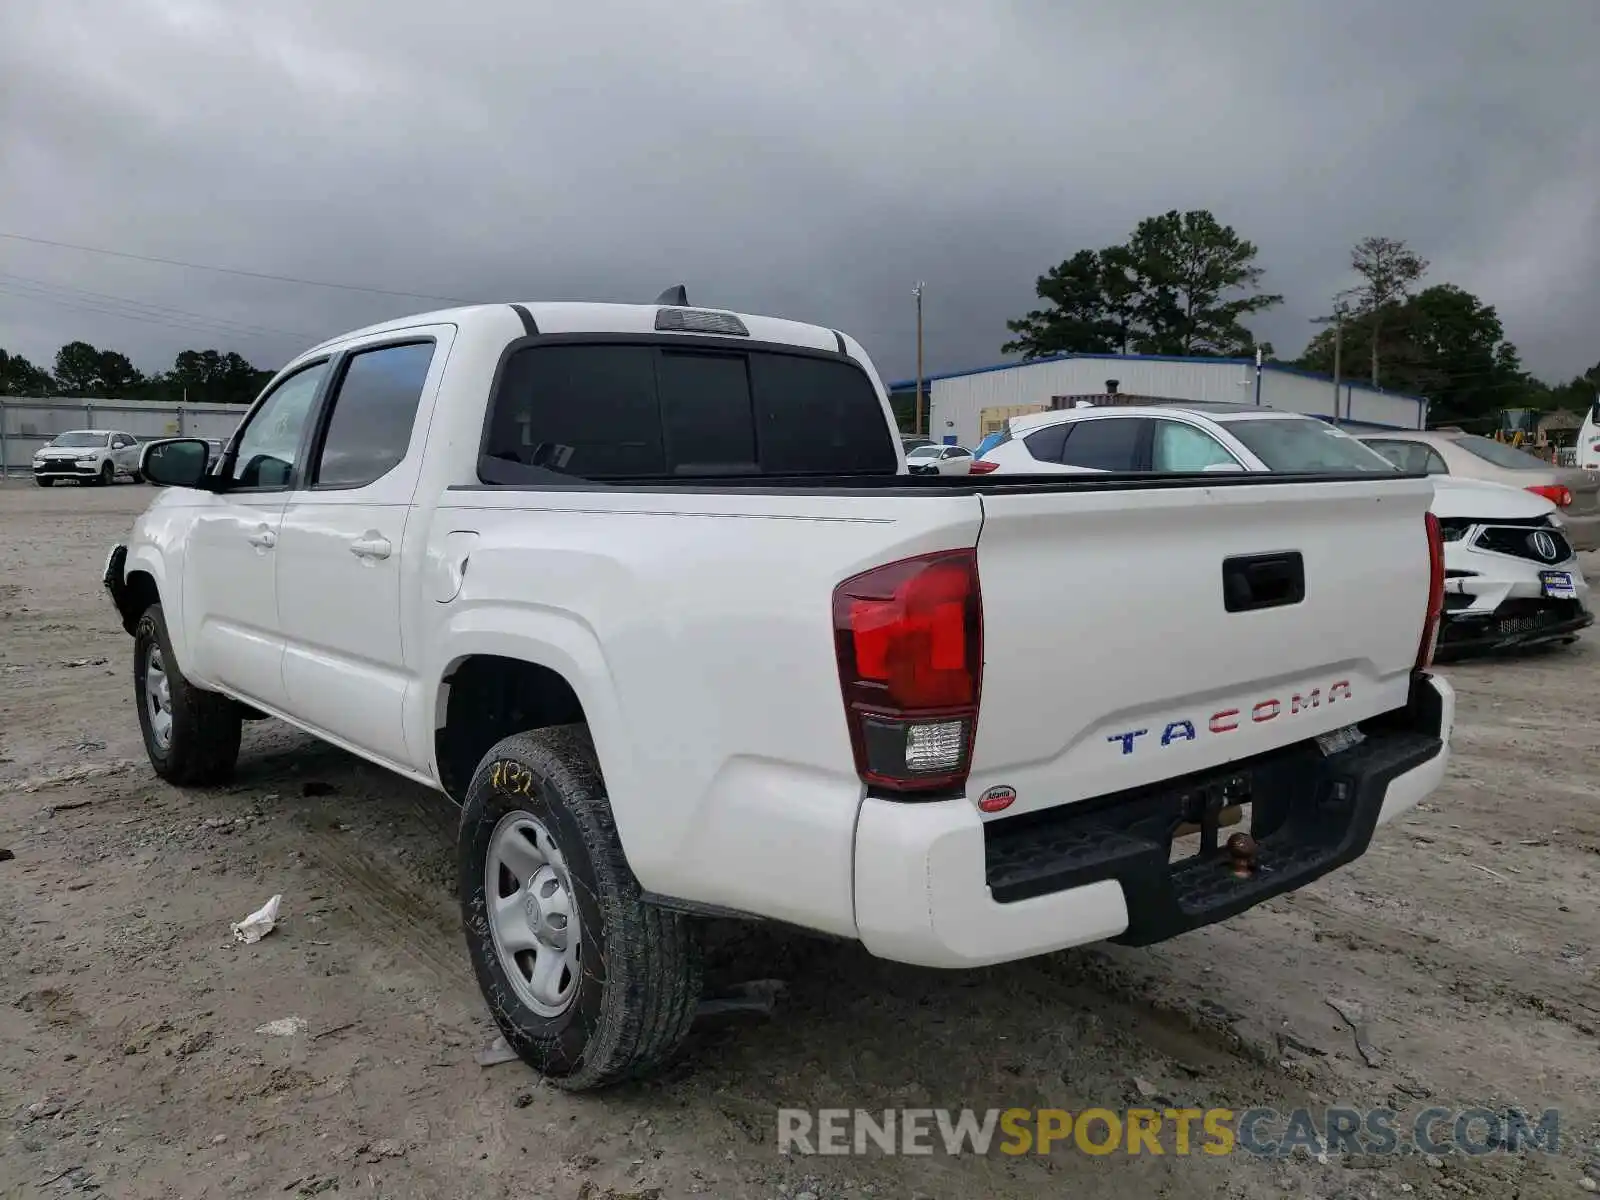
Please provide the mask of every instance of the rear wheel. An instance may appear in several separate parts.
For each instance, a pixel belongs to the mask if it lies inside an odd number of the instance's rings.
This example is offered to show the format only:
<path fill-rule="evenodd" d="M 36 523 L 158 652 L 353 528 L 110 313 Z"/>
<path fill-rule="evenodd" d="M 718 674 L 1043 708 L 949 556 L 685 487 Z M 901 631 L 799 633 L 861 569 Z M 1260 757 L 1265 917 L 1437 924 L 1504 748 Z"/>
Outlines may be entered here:
<path fill-rule="evenodd" d="M 173 653 L 161 606 L 153 604 L 141 617 L 135 629 L 134 685 L 142 735 L 151 765 L 162 779 L 183 786 L 203 786 L 227 781 L 235 768 L 241 739 L 241 719 L 236 705 L 228 698 L 192 685 L 183 677 Z"/>
<path fill-rule="evenodd" d="M 700 996 L 699 950 L 691 918 L 644 903 L 623 855 L 591 742 L 583 726 L 562 726 L 515 735 L 498 743 L 481 762 L 468 789 L 459 830 L 459 887 L 469 952 L 481 989 L 506 1040 L 522 1058 L 560 1087 L 575 1091 L 595 1089 L 642 1075 L 664 1064 L 687 1037 Z"/>
<path fill-rule="evenodd" d="M 144 477 L 140 471 L 136 470 L 132 472 L 130 477 L 133 484 L 140 484 L 144 483 Z"/>

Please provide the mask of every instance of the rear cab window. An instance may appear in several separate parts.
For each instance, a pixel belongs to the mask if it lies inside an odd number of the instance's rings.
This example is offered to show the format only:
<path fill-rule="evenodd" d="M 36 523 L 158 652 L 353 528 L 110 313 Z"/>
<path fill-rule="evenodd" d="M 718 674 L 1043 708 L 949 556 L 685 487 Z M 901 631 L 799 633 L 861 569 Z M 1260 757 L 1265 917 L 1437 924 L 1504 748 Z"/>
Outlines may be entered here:
<path fill-rule="evenodd" d="M 899 463 L 894 435 L 871 379 L 855 363 L 830 354 L 778 347 L 707 344 L 687 339 L 564 343 L 554 339 L 512 349 L 502 368 L 487 423 L 478 474 L 485 483 L 518 484 L 684 480 L 745 475 L 896 475 Z"/>

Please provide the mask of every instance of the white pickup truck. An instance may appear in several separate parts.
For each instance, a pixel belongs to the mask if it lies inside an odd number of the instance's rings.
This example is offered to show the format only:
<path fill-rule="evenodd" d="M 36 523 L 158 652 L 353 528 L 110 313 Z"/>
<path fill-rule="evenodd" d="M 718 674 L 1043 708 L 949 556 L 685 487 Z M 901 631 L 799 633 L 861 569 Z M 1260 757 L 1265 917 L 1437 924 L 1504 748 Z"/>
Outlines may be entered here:
<path fill-rule="evenodd" d="M 699 997 L 696 916 L 761 918 L 859 941 L 879 957 L 939 967 L 975 967 L 1109 938 L 1144 945 L 1219 920 L 1360 856 L 1376 829 L 1429 794 L 1446 770 L 1454 693 L 1428 669 L 1440 611 L 1443 567 L 1427 478 L 1406 475 L 908 476 L 883 387 L 861 346 L 835 331 L 781 320 L 668 305 L 496 304 L 402 319 L 325 342 L 278 373 L 215 462 L 202 440 L 152 443 L 142 470 L 164 489 L 108 559 L 105 581 L 135 646 L 133 691 L 154 770 L 177 785 L 211 785 L 233 770 L 244 718 L 274 716 L 450 797 L 460 805 L 459 888 L 471 958 L 495 1020 L 525 1059 L 566 1088 L 595 1088 L 657 1067 L 686 1036 Z"/>

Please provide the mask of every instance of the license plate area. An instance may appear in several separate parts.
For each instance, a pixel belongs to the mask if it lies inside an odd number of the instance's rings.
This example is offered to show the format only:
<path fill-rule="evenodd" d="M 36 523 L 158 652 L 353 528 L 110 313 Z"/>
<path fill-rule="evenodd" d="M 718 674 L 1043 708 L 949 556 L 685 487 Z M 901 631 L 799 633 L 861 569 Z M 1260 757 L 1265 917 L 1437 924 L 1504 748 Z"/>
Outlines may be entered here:
<path fill-rule="evenodd" d="M 1551 599 L 1566 600 L 1576 599 L 1576 587 L 1571 573 L 1566 571 L 1540 571 L 1541 588 L 1544 596 Z"/>

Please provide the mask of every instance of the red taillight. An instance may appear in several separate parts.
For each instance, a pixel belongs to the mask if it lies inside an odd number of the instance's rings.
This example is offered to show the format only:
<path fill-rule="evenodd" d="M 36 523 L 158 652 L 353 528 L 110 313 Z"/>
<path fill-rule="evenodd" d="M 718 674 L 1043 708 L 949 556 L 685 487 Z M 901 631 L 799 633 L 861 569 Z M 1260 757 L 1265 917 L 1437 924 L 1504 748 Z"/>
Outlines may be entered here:
<path fill-rule="evenodd" d="M 1549 500 L 1558 506 L 1564 508 L 1571 505 L 1573 498 L 1570 489 L 1562 485 L 1541 485 L 1537 486 L 1530 486 L 1524 489 Z"/>
<path fill-rule="evenodd" d="M 998 469 L 998 463 L 989 461 L 979 460 L 975 460 L 972 464 L 970 470 L 970 474 L 988 474 Z"/>
<path fill-rule="evenodd" d="M 1439 520 L 1430 512 L 1425 515 L 1429 560 L 1429 586 L 1426 616 L 1416 662 L 1416 670 L 1425 670 L 1431 665 L 1436 647 L 1443 606 L 1445 569 L 1443 540 Z"/>
<path fill-rule="evenodd" d="M 895 562 L 846 580 L 834 589 L 833 606 L 836 649 L 845 709 L 859 775 L 868 785 L 904 792 L 950 789 L 966 782 L 977 716 L 982 670 L 982 619 L 975 550 L 936 552 Z"/>

